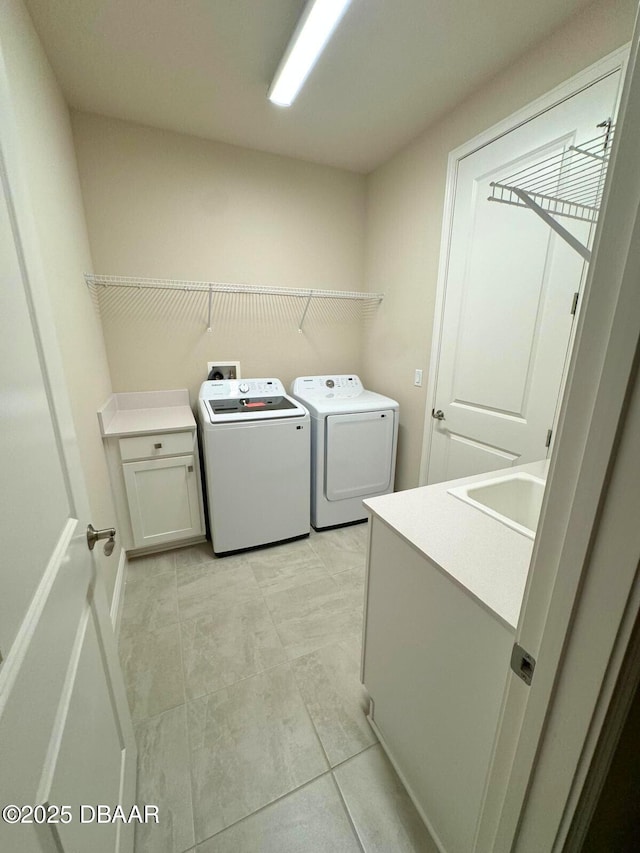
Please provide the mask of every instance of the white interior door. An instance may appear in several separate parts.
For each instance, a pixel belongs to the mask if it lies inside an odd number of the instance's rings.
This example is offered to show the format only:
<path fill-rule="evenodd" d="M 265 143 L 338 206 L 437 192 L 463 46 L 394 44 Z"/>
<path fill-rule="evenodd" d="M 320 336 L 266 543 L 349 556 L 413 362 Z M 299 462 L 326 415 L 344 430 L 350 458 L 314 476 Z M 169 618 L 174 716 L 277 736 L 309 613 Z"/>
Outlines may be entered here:
<path fill-rule="evenodd" d="M 640 84 L 640 33 L 636 24 L 604 203 L 585 292 L 584 309 L 579 321 L 542 512 L 517 633 L 517 641 L 537 662 L 531 688 L 510 673 L 475 851 L 577 851 L 576 838 L 567 838 L 581 794 L 593 795 L 598 786 L 583 787 L 591 769 L 601 774 L 616 742 L 614 732 L 624 719 L 617 697 L 634 684 L 632 667 L 621 677 L 640 609 L 638 511 L 640 500 L 637 475 L 640 458 L 640 414 L 637 360 L 640 332 Z M 576 829 L 584 829 L 582 813 Z"/>
<path fill-rule="evenodd" d="M 4 851 L 74 853 L 132 851 L 133 824 L 81 822 L 80 804 L 129 807 L 135 796 L 135 744 L 105 598 L 86 539 L 88 509 L 60 367 L 33 234 L 18 173 L 19 155 L 13 132 L 4 79 L 0 70 L 0 176 L 3 190 L 0 205 L 0 400 L 2 496 L 0 519 L 2 554 L 0 569 L 0 805 L 8 808 L 0 822 L 0 849 Z"/>
<path fill-rule="evenodd" d="M 598 134 L 596 125 L 614 114 L 621 74 L 617 71 L 458 161 L 438 358 L 434 409 L 443 413 L 443 420 L 430 419 L 432 431 L 427 482 L 438 482 L 542 459 L 547 455 L 548 430 L 552 429 L 572 333 L 574 294 L 580 290 L 585 265 L 581 257 L 532 212 L 488 201 L 491 183 Z M 585 243 L 589 239 L 589 224 L 574 221 L 568 228 Z"/>

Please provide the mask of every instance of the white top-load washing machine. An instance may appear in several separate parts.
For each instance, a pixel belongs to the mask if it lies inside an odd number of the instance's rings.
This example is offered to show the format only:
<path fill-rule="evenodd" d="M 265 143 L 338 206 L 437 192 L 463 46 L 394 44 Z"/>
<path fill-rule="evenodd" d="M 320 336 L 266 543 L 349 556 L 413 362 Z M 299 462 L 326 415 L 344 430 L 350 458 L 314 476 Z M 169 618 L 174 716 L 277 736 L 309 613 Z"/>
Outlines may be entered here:
<path fill-rule="evenodd" d="M 281 382 L 274 378 L 258 379 L 207 381 L 200 387 L 198 411 L 201 429 L 210 526 L 214 553 L 221 554 L 308 535 L 310 531 L 310 415 L 300 403 L 287 395 Z"/>
<path fill-rule="evenodd" d="M 363 499 L 393 491 L 398 429 L 399 405 L 395 400 L 365 389 L 358 376 L 352 374 L 297 377 L 291 387 L 292 396 L 302 402 L 311 414 L 311 524 L 317 529 L 345 524 L 365 519 L 368 515 L 362 503 Z"/>

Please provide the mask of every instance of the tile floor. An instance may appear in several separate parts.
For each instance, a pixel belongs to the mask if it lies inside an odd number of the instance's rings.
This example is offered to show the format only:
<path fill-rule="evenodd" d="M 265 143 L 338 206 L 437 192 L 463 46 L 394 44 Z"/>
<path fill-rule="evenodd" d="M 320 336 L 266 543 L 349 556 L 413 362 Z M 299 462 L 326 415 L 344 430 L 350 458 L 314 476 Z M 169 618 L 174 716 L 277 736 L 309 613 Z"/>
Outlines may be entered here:
<path fill-rule="evenodd" d="M 159 805 L 161 824 L 138 827 L 135 853 L 273 853 L 335 851 L 375 853 L 437 851 L 366 720 L 366 699 L 359 678 L 367 524 L 311 534 L 309 539 L 217 559 L 208 544 L 130 560 L 123 610 L 120 649 L 139 752 L 138 801 Z"/>

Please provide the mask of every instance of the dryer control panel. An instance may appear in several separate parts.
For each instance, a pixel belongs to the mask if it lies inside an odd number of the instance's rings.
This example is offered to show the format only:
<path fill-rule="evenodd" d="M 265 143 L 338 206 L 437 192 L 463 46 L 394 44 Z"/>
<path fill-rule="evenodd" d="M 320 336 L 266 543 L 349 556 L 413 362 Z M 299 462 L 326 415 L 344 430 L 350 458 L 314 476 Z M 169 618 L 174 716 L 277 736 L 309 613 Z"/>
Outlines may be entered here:
<path fill-rule="evenodd" d="M 291 391 L 294 396 L 309 399 L 331 398 L 346 399 L 356 397 L 363 393 L 363 386 L 358 376 L 353 374 L 333 375 L 299 377 L 294 381 Z"/>

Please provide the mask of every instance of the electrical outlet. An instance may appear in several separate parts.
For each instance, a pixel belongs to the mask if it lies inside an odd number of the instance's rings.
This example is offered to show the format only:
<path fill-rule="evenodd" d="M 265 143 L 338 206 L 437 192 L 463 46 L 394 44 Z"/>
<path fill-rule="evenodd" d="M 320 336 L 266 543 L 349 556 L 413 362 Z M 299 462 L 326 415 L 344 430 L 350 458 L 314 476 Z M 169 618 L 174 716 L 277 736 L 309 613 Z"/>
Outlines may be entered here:
<path fill-rule="evenodd" d="M 416 369 L 414 375 L 414 385 L 418 387 L 422 387 L 423 375 L 423 369 Z"/>

